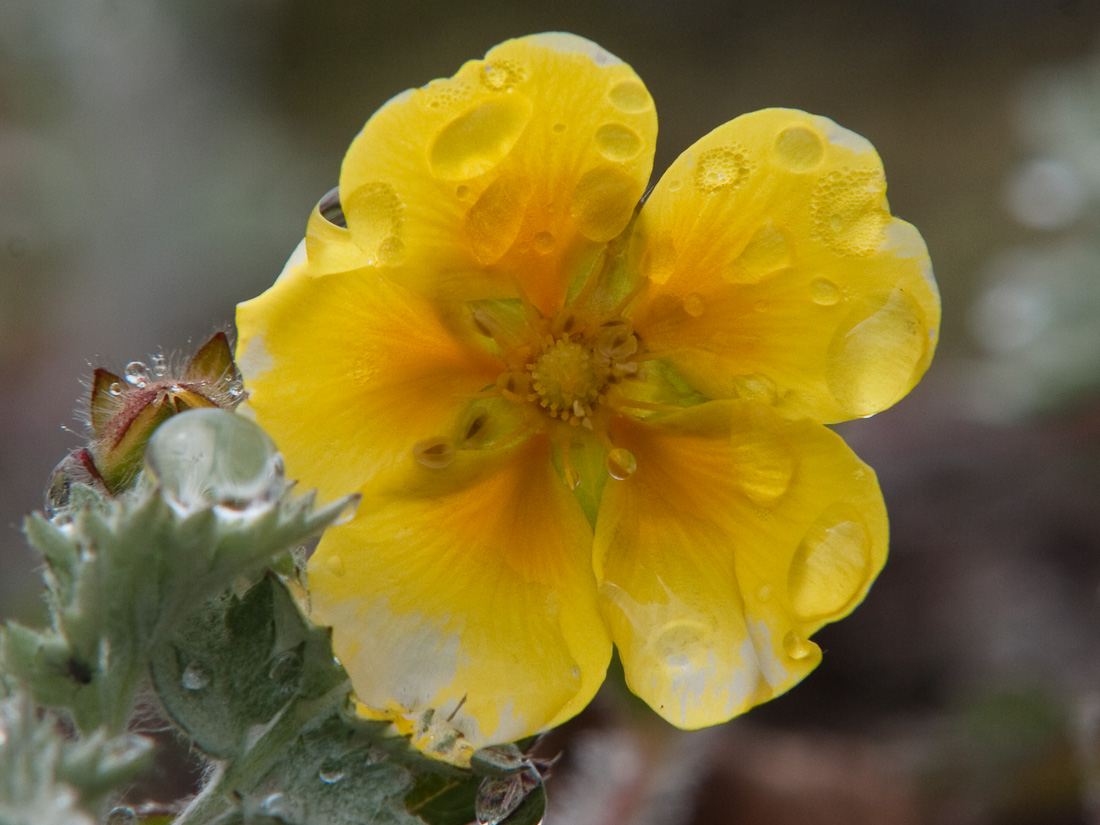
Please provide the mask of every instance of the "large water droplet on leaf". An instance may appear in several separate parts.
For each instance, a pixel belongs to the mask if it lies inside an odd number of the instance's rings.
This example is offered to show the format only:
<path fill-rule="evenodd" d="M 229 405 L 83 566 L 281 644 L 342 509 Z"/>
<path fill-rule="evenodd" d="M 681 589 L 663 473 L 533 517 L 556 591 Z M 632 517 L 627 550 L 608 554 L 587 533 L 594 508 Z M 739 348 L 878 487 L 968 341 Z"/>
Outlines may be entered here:
<path fill-rule="evenodd" d="M 170 502 L 186 512 L 216 505 L 239 509 L 270 501 L 283 490 L 284 476 L 282 459 L 270 437 L 254 422 L 225 410 L 199 409 L 173 416 L 158 428 L 149 440 L 145 457 L 146 472 Z"/>

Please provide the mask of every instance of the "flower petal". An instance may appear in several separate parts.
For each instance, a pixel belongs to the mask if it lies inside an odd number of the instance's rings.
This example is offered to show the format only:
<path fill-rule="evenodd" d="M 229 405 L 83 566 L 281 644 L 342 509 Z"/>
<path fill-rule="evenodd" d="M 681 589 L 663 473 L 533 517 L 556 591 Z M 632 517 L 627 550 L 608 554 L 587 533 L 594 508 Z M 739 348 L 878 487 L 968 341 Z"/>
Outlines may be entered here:
<path fill-rule="evenodd" d="M 939 325 L 939 298 L 923 240 L 912 226 L 889 215 L 881 162 L 870 143 L 827 119 L 792 110 L 771 109 L 742 116 L 713 131 L 680 156 L 656 186 L 639 217 L 631 255 L 651 284 L 633 311 L 633 322 L 651 351 L 663 352 L 693 385 L 712 398 L 742 397 L 774 403 L 789 417 L 806 416 L 829 423 L 872 414 L 893 404 L 912 388 L 930 364 Z"/>
<path fill-rule="evenodd" d="M 656 136 L 656 113 L 645 87 L 630 68 L 585 39 L 564 33 L 513 39 L 490 50 L 485 59 L 467 62 L 454 77 L 406 92 L 383 106 L 368 122 L 349 150 L 341 175 L 340 196 L 352 236 L 371 262 L 391 268 L 390 276 L 417 289 L 464 300 L 515 295 L 517 281 L 535 305 L 547 314 L 560 306 L 572 278 L 587 271 L 603 243 L 618 235 L 628 222 L 650 176 Z"/>
<path fill-rule="evenodd" d="M 610 480 L 605 487 L 595 538 L 595 562 L 604 611 L 622 659 L 629 687 L 669 721 L 686 729 L 719 723 L 792 687 L 820 662 L 820 649 L 806 639 L 824 624 L 846 615 L 862 598 L 886 559 L 887 517 L 874 473 L 855 457 L 837 435 L 814 422 L 782 420 L 768 405 L 737 401 L 716 401 L 648 422 L 620 419 L 612 433 L 617 445 L 633 454 L 637 469 L 624 481 Z"/>
<path fill-rule="evenodd" d="M 238 307 L 238 357 L 249 394 L 248 405 L 260 424 L 272 435 L 286 459 L 288 474 L 330 499 L 353 492 L 382 467 L 407 454 L 414 442 L 449 432 L 467 399 L 494 381 L 501 364 L 465 339 L 464 328 L 422 297 L 388 281 L 372 269 L 328 273 L 308 261 L 288 270 L 270 290 Z"/>
<path fill-rule="evenodd" d="M 444 718 L 474 747 L 516 740 L 566 720 L 587 704 L 603 680 L 610 655 L 610 642 L 596 604 L 596 587 L 590 564 L 591 530 L 581 510 L 552 468 L 548 438 L 537 436 L 505 451 L 456 451 L 449 466 L 432 469 L 410 459 L 366 488 L 355 520 L 326 533 L 308 568 L 313 620 L 333 627 L 334 651 L 349 672 L 358 698 L 366 707 L 401 722 L 434 710 L 435 719 Z M 438 741 L 417 743 L 432 751 Z"/>

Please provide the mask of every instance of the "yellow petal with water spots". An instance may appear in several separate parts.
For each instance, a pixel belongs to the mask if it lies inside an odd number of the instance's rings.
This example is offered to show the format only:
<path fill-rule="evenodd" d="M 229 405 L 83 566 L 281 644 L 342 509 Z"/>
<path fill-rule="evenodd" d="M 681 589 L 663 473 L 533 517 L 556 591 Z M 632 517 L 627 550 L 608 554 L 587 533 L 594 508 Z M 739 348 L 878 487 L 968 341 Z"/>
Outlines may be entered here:
<path fill-rule="evenodd" d="M 628 686 L 670 722 L 691 729 L 722 722 L 791 688 L 820 662 L 820 649 L 807 639 L 822 625 L 846 615 L 863 597 L 887 557 L 887 518 L 875 476 L 832 431 L 812 422 L 784 420 L 765 404 L 719 400 L 644 423 L 623 417 L 612 430 L 616 445 L 632 454 L 635 470 L 623 480 L 611 479 L 605 486 L 595 536 L 595 565 L 604 611 L 623 662 Z"/>
<path fill-rule="evenodd" d="M 629 67 L 583 38 L 562 33 L 512 39 L 492 49 L 483 60 L 468 61 L 453 78 L 437 80 L 392 99 L 370 119 L 347 153 L 340 181 L 340 195 L 352 238 L 371 261 L 389 268 L 391 277 L 427 293 L 466 300 L 516 295 L 516 281 L 543 313 L 560 307 L 571 279 L 587 271 L 603 244 L 623 231 L 647 183 L 651 170 L 656 134 L 656 113 L 645 87 Z"/>
<path fill-rule="evenodd" d="M 772 109 L 745 115 L 719 127 L 686 151 L 663 176 L 641 211 L 632 245 L 632 261 L 650 283 L 632 310 L 632 321 L 652 352 L 663 352 L 693 385 L 709 397 L 769 400 L 790 417 L 806 416 L 828 423 L 874 414 L 896 402 L 915 385 L 929 365 L 937 339 L 940 313 L 938 294 L 924 242 L 912 226 L 889 215 L 881 161 L 869 142 L 827 119 L 792 110 Z"/>
<path fill-rule="evenodd" d="M 238 357 L 249 394 L 248 404 L 260 424 L 273 436 L 286 460 L 288 476 L 299 480 L 305 488 L 316 488 L 329 500 L 355 491 L 380 468 L 405 455 L 415 442 L 450 432 L 469 399 L 495 380 L 501 364 L 469 343 L 470 330 L 419 295 L 388 281 L 372 269 L 327 273 L 307 262 L 294 266 L 264 294 L 238 306 Z"/>
<path fill-rule="evenodd" d="M 591 566 L 591 530 L 579 506 L 553 470 L 547 436 L 537 436 L 505 451 L 455 451 L 446 467 L 426 467 L 411 458 L 367 487 L 354 521 L 328 531 L 308 565 L 313 620 L 333 627 L 334 652 L 350 674 L 359 702 L 387 717 L 409 720 L 433 710 L 475 747 L 519 739 L 565 721 L 588 703 L 604 678 L 612 647 L 596 605 L 596 588 Z M 423 747 L 439 736 L 427 731 Z"/>

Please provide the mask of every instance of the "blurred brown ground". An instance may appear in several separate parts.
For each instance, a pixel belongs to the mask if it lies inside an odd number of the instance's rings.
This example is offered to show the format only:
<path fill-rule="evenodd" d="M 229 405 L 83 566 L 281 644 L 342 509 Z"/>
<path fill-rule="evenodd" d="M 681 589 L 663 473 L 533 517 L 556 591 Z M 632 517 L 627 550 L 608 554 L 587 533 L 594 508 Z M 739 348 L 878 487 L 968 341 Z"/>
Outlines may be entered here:
<path fill-rule="evenodd" d="M 1073 67 L 1100 49 L 1100 2 L 1093 0 L 951 0 L 741 3 L 716 0 L 562 0 L 554 4 L 301 0 L 7 0 L 0 8 L 0 616 L 41 617 L 35 562 L 17 530 L 23 514 L 37 507 L 50 469 L 78 441 L 72 409 L 92 364 L 117 369 L 160 348 L 180 350 L 231 323 L 234 304 L 265 289 L 295 245 L 314 202 L 335 182 L 344 148 L 369 114 L 394 93 L 443 75 L 507 37 L 556 28 L 588 36 L 631 63 L 651 88 L 662 123 L 655 175 L 704 132 L 740 113 L 770 105 L 822 113 L 871 139 L 885 161 L 893 211 L 920 228 L 931 250 L 945 305 L 941 350 L 925 382 L 893 411 L 840 428 L 855 450 L 879 472 L 892 519 L 892 558 L 865 603 L 849 618 L 817 635 L 826 657 L 818 671 L 787 695 L 722 729 L 686 734 L 668 729 L 611 683 L 592 708 L 542 745 L 566 753 L 552 782 L 550 825 L 629 823 L 1071 825 L 1100 819 L 1100 376 L 1084 376 L 1074 393 L 1051 391 L 1040 415 L 976 414 L 972 365 L 984 356 L 968 320 L 990 261 L 1020 242 L 1041 245 L 1055 236 L 1020 226 L 1002 206 L 1006 180 L 1034 151 L 1016 126 L 1022 87 L 1044 67 Z"/>

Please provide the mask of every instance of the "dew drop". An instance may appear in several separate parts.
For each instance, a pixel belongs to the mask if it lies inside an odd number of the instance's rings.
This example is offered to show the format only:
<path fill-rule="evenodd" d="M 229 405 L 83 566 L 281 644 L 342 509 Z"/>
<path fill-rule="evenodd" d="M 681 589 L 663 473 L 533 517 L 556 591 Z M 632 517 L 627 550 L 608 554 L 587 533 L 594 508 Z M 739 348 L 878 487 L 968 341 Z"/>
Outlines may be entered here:
<path fill-rule="evenodd" d="M 622 448 L 614 448 L 608 454 L 605 461 L 608 472 L 612 478 L 619 480 L 626 480 L 637 470 L 637 464 L 635 456 L 627 450 Z"/>
<path fill-rule="evenodd" d="M 429 162 L 433 173 L 440 177 L 451 180 L 472 178 L 493 168 L 511 151 L 531 116 L 532 106 L 529 100 L 517 94 L 482 102 L 464 112 L 444 126 L 433 140 L 429 152 Z"/>
<path fill-rule="evenodd" d="M 185 669 L 181 675 L 181 685 L 187 690 L 200 690 L 208 686 L 210 682 L 210 676 L 198 663 L 192 662 Z"/>
<path fill-rule="evenodd" d="M 835 305 L 838 301 L 840 297 L 840 291 L 836 284 L 830 280 L 825 278 L 816 278 L 810 284 L 810 288 L 812 300 L 816 303 L 823 306 L 828 306 Z"/>
<path fill-rule="evenodd" d="M 640 264 L 641 271 L 644 276 L 656 284 L 666 283 L 674 273 L 676 268 L 677 256 L 675 244 L 671 236 L 665 233 L 658 233 L 648 238 L 644 250 Z"/>
<path fill-rule="evenodd" d="M 153 375 L 157 377 L 162 377 L 168 372 L 167 360 L 164 355 L 159 354 L 152 357 L 151 364 Z"/>
<path fill-rule="evenodd" d="M 557 134 L 561 134 L 565 132 L 567 127 L 565 123 L 557 122 L 552 125 L 552 129 L 553 133 Z"/>
<path fill-rule="evenodd" d="M 653 650 L 658 659 L 667 667 L 678 671 L 692 670 L 707 648 L 710 635 L 702 623 L 692 620 L 680 620 L 666 625 L 658 634 L 653 644 Z"/>
<path fill-rule="evenodd" d="M 543 255 L 550 253 L 554 248 L 556 244 L 556 240 L 552 234 L 548 232 L 538 232 L 532 240 L 532 246 L 536 253 Z"/>
<path fill-rule="evenodd" d="M 135 813 L 130 807 L 114 807 L 109 813 L 106 819 L 106 825 L 130 825 L 137 822 L 137 817 Z"/>
<path fill-rule="evenodd" d="M 735 376 L 731 381 L 737 397 L 744 400 L 753 401 L 773 406 L 778 402 L 778 389 L 774 381 L 763 374 L 753 374 Z"/>
<path fill-rule="evenodd" d="M 698 190 L 705 192 L 713 192 L 721 190 L 730 191 L 739 187 L 748 177 L 752 168 L 739 147 L 727 146 L 709 150 L 700 155 L 695 175 L 695 185 Z"/>
<path fill-rule="evenodd" d="M 763 507 L 771 506 L 789 490 L 797 464 L 796 453 L 784 433 L 775 414 L 768 406 L 750 405 L 745 409 L 743 417 L 739 417 L 732 434 L 732 460 L 737 486 L 752 503 Z"/>
<path fill-rule="evenodd" d="M 464 219 L 464 231 L 472 252 L 481 264 L 491 264 L 497 261 L 509 250 L 516 239 L 526 214 L 526 208 L 533 191 L 530 182 L 523 178 L 505 175 L 500 177 L 487 187 L 468 211 Z"/>
<path fill-rule="evenodd" d="M 636 80 L 622 80 L 608 91 L 608 98 L 614 106 L 624 112 L 635 113 L 644 111 L 652 107 L 652 100 L 644 85 Z"/>
<path fill-rule="evenodd" d="M 871 574 L 871 537 L 868 527 L 854 507 L 841 503 L 827 508 L 808 530 L 796 551 L 788 575 L 788 589 L 793 611 L 800 618 L 806 620 L 834 617 L 850 608 L 863 592 Z"/>
<path fill-rule="evenodd" d="M 766 602 L 771 598 L 772 592 L 771 586 L 767 584 L 762 584 L 757 590 L 757 599 L 761 602 Z"/>
<path fill-rule="evenodd" d="M 726 274 L 726 281 L 738 283 L 757 283 L 772 272 L 790 265 L 792 258 L 790 243 L 784 230 L 769 220 L 765 222 L 756 229 L 749 241 Z"/>
<path fill-rule="evenodd" d="M 318 772 L 318 777 L 322 783 L 329 785 L 337 783 L 343 779 L 345 775 L 344 771 L 338 764 L 325 762 L 320 768 Z"/>
<path fill-rule="evenodd" d="M 284 821 L 288 820 L 292 821 L 296 819 L 297 807 L 286 795 L 280 792 L 276 792 L 269 795 L 262 801 L 260 806 L 261 812 L 268 816 L 276 818 Z"/>
<path fill-rule="evenodd" d="M 697 318 L 702 316 L 705 311 L 705 302 L 702 296 L 697 293 L 691 293 L 683 299 L 683 307 L 685 311 L 689 316 Z"/>
<path fill-rule="evenodd" d="M 416 460 L 424 466 L 434 469 L 441 469 L 450 465 L 454 459 L 455 449 L 452 439 L 445 437 L 435 437 L 417 442 L 413 448 L 413 454 Z"/>
<path fill-rule="evenodd" d="M 325 567 L 332 576 L 340 577 L 345 574 L 345 566 L 342 558 L 338 555 L 330 555 L 325 562 Z"/>
<path fill-rule="evenodd" d="M 669 192 L 674 192 L 679 191 L 682 187 L 682 181 L 678 179 L 674 179 L 669 182 L 667 188 Z"/>
<path fill-rule="evenodd" d="M 291 650 L 277 655 L 273 660 L 268 672 L 268 677 L 279 686 L 285 688 L 290 688 L 296 685 L 302 672 L 302 656 L 295 651 Z"/>
<path fill-rule="evenodd" d="M 925 360 L 930 341 L 923 322 L 923 313 L 909 294 L 899 287 L 876 309 L 868 311 L 867 303 L 853 310 L 838 330 L 829 346 L 826 379 L 829 389 L 844 408 L 854 416 L 866 416 L 888 407 L 904 395 L 914 383 L 915 375 Z"/>
<path fill-rule="evenodd" d="M 389 265 L 389 261 L 382 259 L 393 251 L 385 248 L 387 243 L 397 239 L 403 221 L 404 205 L 393 186 L 383 182 L 368 182 L 355 190 L 346 198 L 345 209 L 357 245 L 365 252 L 374 258 L 373 263 Z"/>
<path fill-rule="evenodd" d="M 572 195 L 570 210 L 581 233 L 591 241 L 606 242 L 619 235 L 628 223 L 642 194 L 642 184 L 620 167 L 602 166 L 588 171 L 580 178 Z"/>
<path fill-rule="evenodd" d="M 361 498 L 359 494 L 352 495 L 354 496 L 349 496 L 343 508 L 332 522 L 333 527 L 349 523 L 355 517 Z"/>
<path fill-rule="evenodd" d="M 459 185 L 456 189 L 456 197 L 461 200 L 465 200 L 470 194 L 470 190 L 468 186 L 464 185 Z"/>
<path fill-rule="evenodd" d="M 285 486 L 283 462 L 270 437 L 254 422 L 226 410 L 214 409 L 197 409 L 173 416 L 157 428 L 148 443 L 145 456 L 146 471 L 172 505 L 186 512 L 219 504 L 232 509 L 245 509 L 251 505 L 267 503 L 281 493 Z"/>
<path fill-rule="evenodd" d="M 812 129 L 803 125 L 794 125 L 785 129 L 777 136 L 774 146 L 777 157 L 782 164 L 792 171 L 800 173 L 810 171 L 819 165 L 824 155 L 824 145 L 821 137 Z"/>
<path fill-rule="evenodd" d="M 816 647 L 813 643 L 798 636 L 794 631 L 790 631 L 785 636 L 783 642 L 784 649 L 788 656 L 797 660 L 805 659 L 811 655 Z"/>
<path fill-rule="evenodd" d="M 134 387 L 143 388 L 148 384 L 151 379 L 149 369 L 142 361 L 134 361 L 127 364 L 125 368 L 124 375 L 125 381 Z"/>
<path fill-rule="evenodd" d="M 625 124 L 612 122 L 603 125 L 596 131 L 594 141 L 597 149 L 604 157 L 616 162 L 625 162 L 637 156 L 642 150 L 645 144 L 642 138 L 631 128 Z"/>
<path fill-rule="evenodd" d="M 108 387 L 107 391 L 109 395 L 114 396 L 118 396 L 122 394 L 123 390 L 123 385 L 118 382 L 112 382 Z"/>

